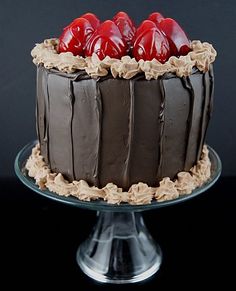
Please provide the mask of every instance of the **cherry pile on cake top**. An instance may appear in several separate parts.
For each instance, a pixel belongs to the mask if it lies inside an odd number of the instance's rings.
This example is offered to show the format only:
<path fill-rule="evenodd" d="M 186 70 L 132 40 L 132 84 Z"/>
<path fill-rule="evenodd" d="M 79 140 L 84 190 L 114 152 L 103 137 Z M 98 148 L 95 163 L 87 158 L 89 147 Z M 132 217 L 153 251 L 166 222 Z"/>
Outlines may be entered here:
<path fill-rule="evenodd" d="M 190 42 L 184 31 L 174 19 L 169 18 L 165 18 L 158 12 L 153 13 L 137 27 L 127 13 L 123 12 L 118 12 L 111 20 L 107 20 L 101 23 L 97 16 L 92 13 L 87 13 L 76 19 L 66 27 L 64 29 L 59 39 L 58 53 L 70 52 L 77 56 L 88 57 L 95 53 L 101 60 L 108 56 L 112 58 L 120 59 L 122 56 L 129 55 L 139 61 L 140 59 L 147 60 L 155 59 L 162 63 L 166 62 L 170 56 L 177 56 L 186 55 L 190 50 Z"/>

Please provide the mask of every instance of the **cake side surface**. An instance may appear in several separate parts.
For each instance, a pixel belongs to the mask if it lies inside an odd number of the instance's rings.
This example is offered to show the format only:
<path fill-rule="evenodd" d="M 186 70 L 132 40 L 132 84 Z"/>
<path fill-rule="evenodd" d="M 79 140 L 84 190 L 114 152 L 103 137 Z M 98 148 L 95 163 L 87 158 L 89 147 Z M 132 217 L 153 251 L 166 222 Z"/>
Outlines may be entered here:
<path fill-rule="evenodd" d="M 107 76 L 96 79 L 90 78 L 84 70 L 71 74 L 63 73 L 53 69 L 47 69 L 39 64 L 37 78 L 37 130 L 42 155 L 52 171 L 62 173 L 69 181 L 78 180 L 85 180 L 91 185 L 102 187 L 111 182 L 127 190 L 133 183 L 144 182 L 151 186 L 157 186 L 159 180 L 165 177 L 174 178 L 177 173 L 183 171 L 188 171 L 199 159 L 203 144 L 212 106 L 212 95 L 214 82 L 212 64 L 207 72 L 201 72 L 194 67 L 191 75 L 181 78 L 171 73 L 166 73 L 161 77 L 147 81 L 143 74 L 139 74 L 128 80 L 116 78 L 109 74 Z"/>

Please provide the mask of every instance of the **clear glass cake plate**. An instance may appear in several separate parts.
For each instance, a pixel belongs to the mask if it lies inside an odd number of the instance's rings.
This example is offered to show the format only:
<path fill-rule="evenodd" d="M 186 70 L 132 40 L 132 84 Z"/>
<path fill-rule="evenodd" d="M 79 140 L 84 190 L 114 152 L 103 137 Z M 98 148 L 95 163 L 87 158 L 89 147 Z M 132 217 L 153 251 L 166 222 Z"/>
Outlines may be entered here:
<path fill-rule="evenodd" d="M 215 150 L 208 146 L 211 163 L 211 177 L 204 185 L 196 189 L 190 195 L 183 195 L 176 199 L 162 202 L 154 201 L 150 204 L 142 205 L 132 205 L 125 203 L 118 205 L 113 205 L 100 200 L 87 202 L 88 201 L 82 201 L 74 197 L 68 197 L 60 196 L 47 190 L 41 190 L 35 183 L 34 179 L 29 177 L 25 168 L 25 164 L 31 153 L 32 149 L 38 141 L 32 141 L 20 150 L 15 159 L 15 170 L 16 174 L 22 183 L 35 192 L 50 199 L 73 206 L 97 211 L 97 222 L 87 240 L 80 245 L 77 252 L 76 257 L 77 262 L 83 272 L 93 279 L 100 282 L 118 284 L 140 282 L 150 277 L 158 271 L 161 265 L 162 259 L 162 252 L 160 247 L 153 239 L 145 225 L 142 216 L 143 211 L 165 207 L 186 201 L 195 197 L 203 193 L 213 186 L 220 176 L 222 169 L 221 161 Z"/>

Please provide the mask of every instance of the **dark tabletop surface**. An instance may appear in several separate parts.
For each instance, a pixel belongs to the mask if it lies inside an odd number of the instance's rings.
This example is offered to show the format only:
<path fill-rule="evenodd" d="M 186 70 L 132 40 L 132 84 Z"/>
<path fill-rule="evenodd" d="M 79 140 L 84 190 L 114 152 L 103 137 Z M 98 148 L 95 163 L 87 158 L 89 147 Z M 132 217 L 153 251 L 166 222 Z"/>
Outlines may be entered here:
<path fill-rule="evenodd" d="M 96 220 L 95 212 L 76 208 L 52 201 L 37 194 L 28 189 L 16 179 L 1 179 L 0 183 L 1 253 L 0 261 L 2 273 L 0 283 L 7 286 L 5 290 L 9 290 L 13 285 L 33 290 L 37 288 L 46 289 L 52 287 L 54 291 L 59 287 L 65 286 L 64 290 L 83 290 L 87 287 L 92 290 L 116 290 L 122 286 L 97 284 L 82 273 L 76 263 L 75 256 L 78 245 L 87 237 Z M 186 202 L 161 209 L 148 211 L 143 213 L 146 224 L 152 235 L 160 244 L 164 254 L 163 263 L 159 272 L 151 279 L 143 283 L 128 285 L 128 290 L 144 290 L 153 286 L 158 290 L 167 290 L 174 286 L 177 290 L 201 290 L 221 286 L 221 290 L 235 290 L 235 250 L 236 246 L 234 237 L 236 229 L 236 195 L 235 186 L 236 178 L 222 178 L 208 191 Z"/>

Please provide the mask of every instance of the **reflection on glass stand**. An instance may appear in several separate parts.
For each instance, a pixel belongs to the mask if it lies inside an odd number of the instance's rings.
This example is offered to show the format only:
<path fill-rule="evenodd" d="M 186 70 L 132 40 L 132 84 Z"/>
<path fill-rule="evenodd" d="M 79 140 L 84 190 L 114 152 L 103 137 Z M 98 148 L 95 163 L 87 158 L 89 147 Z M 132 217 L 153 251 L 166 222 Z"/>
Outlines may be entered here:
<path fill-rule="evenodd" d="M 35 142 L 31 142 L 22 149 L 18 154 L 15 161 L 15 171 L 19 179 L 28 187 L 34 191 L 53 200 L 79 207 L 98 211 L 98 217 L 97 222 L 92 232 L 86 241 L 81 244 L 78 249 L 76 258 L 78 264 L 87 275 L 97 281 L 102 282 L 122 284 L 123 283 L 130 283 L 142 281 L 148 278 L 158 271 L 160 267 L 162 259 L 162 253 L 160 247 L 152 238 L 144 223 L 141 213 L 141 211 L 163 207 L 179 203 L 192 198 L 204 192 L 208 189 L 216 182 L 220 175 L 221 171 L 221 162 L 217 154 L 212 148 L 208 147 L 212 166 L 212 174 L 210 180 L 202 186 L 193 191 L 192 194 L 181 197 L 173 200 L 162 202 L 153 202 L 147 205 L 130 205 L 126 204 L 116 205 L 112 205 L 102 201 L 93 201 L 91 202 L 81 201 L 73 197 L 63 197 L 46 190 L 40 190 L 35 184 L 33 179 L 28 176 L 24 166 L 27 159 L 30 155 Z"/>
<path fill-rule="evenodd" d="M 77 257 L 77 261 L 82 270 L 89 276 L 99 281 L 104 282 L 120 283 L 135 282 L 143 280 L 151 276 L 159 269 L 162 258 L 160 247 L 154 242 L 147 229 L 144 223 L 140 212 L 100 212 L 98 215 L 98 221 L 93 231 L 88 239 L 78 248 Z"/>

